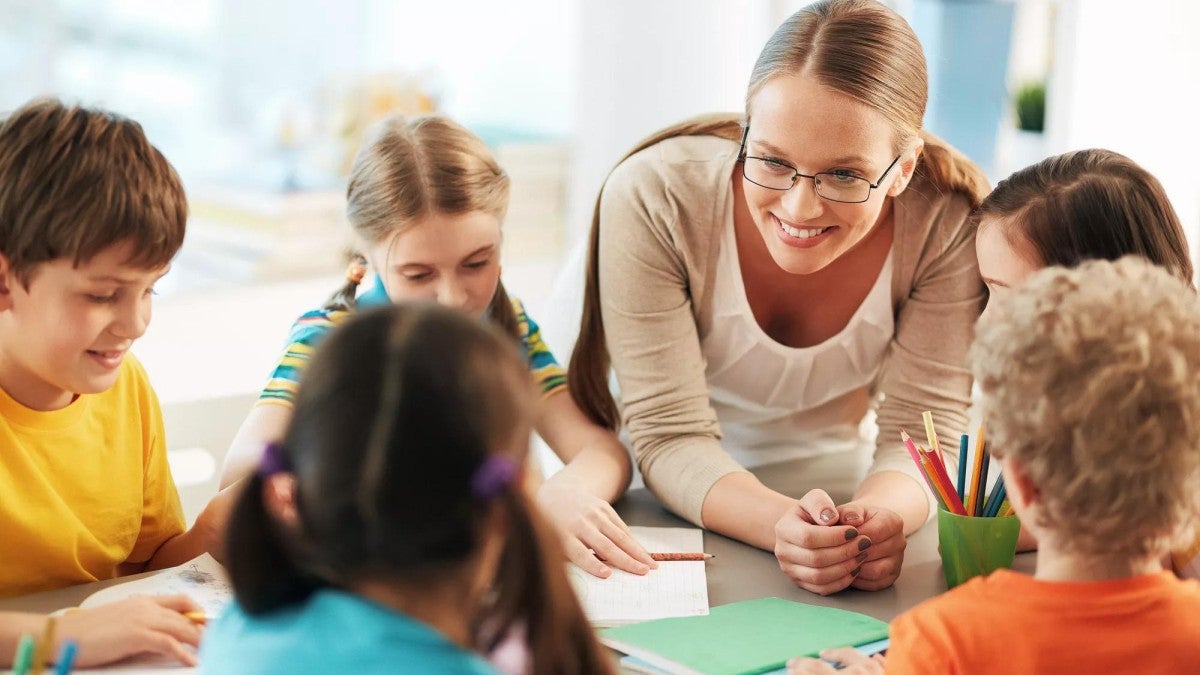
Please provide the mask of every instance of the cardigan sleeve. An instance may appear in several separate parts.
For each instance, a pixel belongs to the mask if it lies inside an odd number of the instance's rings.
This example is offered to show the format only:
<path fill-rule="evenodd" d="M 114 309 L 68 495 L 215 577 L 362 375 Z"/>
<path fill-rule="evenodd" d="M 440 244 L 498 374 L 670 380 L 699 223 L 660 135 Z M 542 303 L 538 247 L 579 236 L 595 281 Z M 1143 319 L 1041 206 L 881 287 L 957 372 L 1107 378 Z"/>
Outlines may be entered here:
<path fill-rule="evenodd" d="M 662 172 L 657 149 L 653 147 L 623 162 L 609 177 L 600 199 L 599 270 L 602 315 L 608 348 L 621 392 L 622 419 L 629 433 L 637 463 L 648 488 L 672 511 L 700 526 L 703 501 L 713 485 L 726 474 L 745 470 L 721 448 L 719 426 L 708 396 L 705 367 L 687 275 L 687 268 L 679 243 L 672 240 L 667 222 L 675 227 L 706 226 L 711 223 L 677 223 L 682 210 L 674 206 Z"/>
<path fill-rule="evenodd" d="M 981 280 L 975 250 L 975 228 L 968 219 L 969 207 L 964 197 L 954 195 L 941 199 L 929 216 L 934 220 L 922 245 L 910 254 L 919 256 L 909 293 L 900 301 L 894 337 L 880 375 L 879 388 L 883 398 L 877 413 L 878 431 L 876 451 L 870 472 L 897 471 L 907 474 L 921 485 L 930 503 L 929 518 L 936 513 L 936 502 L 900 440 L 900 427 L 906 427 L 916 439 L 924 438 L 922 412 L 931 410 L 948 471 L 953 476 L 957 466 L 959 434 L 966 432 L 973 379 L 967 363 L 967 353 L 973 339 L 974 325 L 986 301 L 986 289 Z"/>

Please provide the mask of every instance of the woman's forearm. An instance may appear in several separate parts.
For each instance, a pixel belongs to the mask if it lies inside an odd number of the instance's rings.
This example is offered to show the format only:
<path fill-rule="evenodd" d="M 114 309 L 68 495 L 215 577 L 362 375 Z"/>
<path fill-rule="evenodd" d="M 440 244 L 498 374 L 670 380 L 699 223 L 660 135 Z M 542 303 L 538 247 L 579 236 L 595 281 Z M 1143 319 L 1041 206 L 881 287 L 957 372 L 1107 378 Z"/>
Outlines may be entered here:
<path fill-rule="evenodd" d="M 904 533 L 909 536 L 924 524 L 929 514 L 929 502 L 924 489 L 914 478 L 901 472 L 884 470 L 870 475 L 861 483 L 854 496 L 854 501 L 869 504 L 895 512 L 904 520 Z"/>
<path fill-rule="evenodd" d="M 726 475 L 718 480 L 709 491 L 703 502 L 702 517 L 705 528 L 739 540 L 765 550 L 773 551 L 775 546 L 775 524 L 797 503 L 794 499 L 770 489 L 749 472 L 734 472 Z"/>

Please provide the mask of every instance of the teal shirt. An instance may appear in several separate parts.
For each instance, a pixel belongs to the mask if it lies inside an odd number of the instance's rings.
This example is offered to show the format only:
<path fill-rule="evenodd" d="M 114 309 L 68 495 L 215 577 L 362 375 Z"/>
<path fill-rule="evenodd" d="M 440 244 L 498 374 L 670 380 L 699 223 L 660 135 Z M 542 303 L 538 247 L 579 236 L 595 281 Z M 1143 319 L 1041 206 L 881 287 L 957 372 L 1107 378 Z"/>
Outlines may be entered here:
<path fill-rule="evenodd" d="M 275 675 L 327 675 L 331 673 L 392 674 L 496 675 L 497 671 L 481 657 L 452 643 L 428 625 L 354 594 L 332 589 L 322 589 L 303 602 L 262 616 L 249 616 L 235 603 L 206 629 L 200 652 L 200 674 Z"/>

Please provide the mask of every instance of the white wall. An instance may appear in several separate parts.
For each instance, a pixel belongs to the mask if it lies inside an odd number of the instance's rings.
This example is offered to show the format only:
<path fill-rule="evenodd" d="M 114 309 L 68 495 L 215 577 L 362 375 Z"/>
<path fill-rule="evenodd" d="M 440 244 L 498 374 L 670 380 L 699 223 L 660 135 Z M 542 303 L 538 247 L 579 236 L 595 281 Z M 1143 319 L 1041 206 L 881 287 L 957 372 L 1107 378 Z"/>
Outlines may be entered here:
<path fill-rule="evenodd" d="M 634 143 L 658 129 L 696 114 L 724 111 L 742 111 L 746 85 L 756 56 L 784 13 L 806 3 L 745 0 L 607 0 L 603 2 L 583 2 L 580 6 L 574 121 L 575 142 L 568 194 L 568 243 L 578 242 L 586 232 L 597 191 L 611 167 Z"/>
<path fill-rule="evenodd" d="M 1053 154 L 1079 148 L 1103 147 L 1126 154 L 1153 173 L 1163 183 L 1188 232 L 1193 258 L 1200 252 L 1200 119 L 1196 113 L 1200 104 L 1200 42 L 1195 38 L 1200 28 L 1200 3 L 1171 0 L 1143 0 L 1135 4 L 1105 0 L 1061 0 L 1057 20 L 1054 63 L 1048 89 L 1047 132 L 1048 152 Z"/>

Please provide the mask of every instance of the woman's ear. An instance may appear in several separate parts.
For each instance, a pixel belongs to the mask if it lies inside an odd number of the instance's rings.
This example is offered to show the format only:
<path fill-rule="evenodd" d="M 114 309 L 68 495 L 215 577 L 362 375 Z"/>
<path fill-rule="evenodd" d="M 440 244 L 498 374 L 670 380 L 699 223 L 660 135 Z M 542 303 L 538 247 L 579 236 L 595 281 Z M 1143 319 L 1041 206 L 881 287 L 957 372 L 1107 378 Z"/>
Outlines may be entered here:
<path fill-rule="evenodd" d="M 898 169 L 895 173 L 888 190 L 888 195 L 894 197 L 899 196 L 907 187 L 911 181 L 919 158 L 923 152 L 924 146 L 924 140 L 918 137 L 913 145 L 903 152 L 899 161 Z"/>

